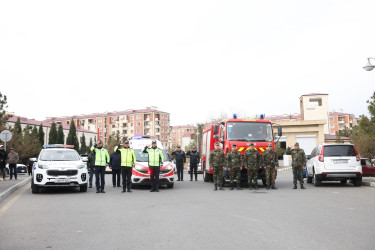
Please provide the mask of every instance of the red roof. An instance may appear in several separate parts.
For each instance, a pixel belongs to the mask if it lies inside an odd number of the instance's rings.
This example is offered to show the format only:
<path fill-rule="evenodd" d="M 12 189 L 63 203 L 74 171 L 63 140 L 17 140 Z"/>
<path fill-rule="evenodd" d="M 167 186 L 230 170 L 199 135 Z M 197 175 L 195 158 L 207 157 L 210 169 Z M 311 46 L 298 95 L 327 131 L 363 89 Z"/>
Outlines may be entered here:
<path fill-rule="evenodd" d="M 30 119 L 23 117 L 16 116 L 12 116 L 12 117 L 8 119 L 8 122 L 12 122 L 15 123 L 19 117 L 21 125 L 22 124 L 25 124 L 33 126 L 39 126 L 41 123 L 43 127 L 51 127 L 51 123 L 46 121 L 39 121 L 34 119 Z M 96 134 L 96 132 L 80 128 L 75 129 L 79 132 L 92 133 Z M 63 129 L 65 130 L 69 130 L 71 126 L 63 125 Z"/>

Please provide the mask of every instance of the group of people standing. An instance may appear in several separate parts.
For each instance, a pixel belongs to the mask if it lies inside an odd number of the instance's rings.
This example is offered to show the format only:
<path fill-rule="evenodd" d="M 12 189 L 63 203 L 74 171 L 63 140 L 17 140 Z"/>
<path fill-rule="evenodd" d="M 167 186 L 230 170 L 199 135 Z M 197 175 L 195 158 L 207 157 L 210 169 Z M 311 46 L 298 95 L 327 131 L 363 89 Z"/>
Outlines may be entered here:
<path fill-rule="evenodd" d="M 6 176 L 5 169 L 7 161 L 9 165 L 9 169 L 10 179 L 11 180 L 12 180 L 14 175 L 15 179 L 16 181 L 17 179 L 17 164 L 19 160 L 19 156 L 17 152 L 12 148 L 10 148 L 10 150 L 9 154 L 4 150 L 4 146 L 2 145 L 0 145 L 0 170 L 4 181 L 6 180 Z"/>
<path fill-rule="evenodd" d="M 177 174 L 178 178 L 177 181 L 183 181 L 183 177 L 184 163 L 186 163 L 186 155 L 190 156 L 190 181 L 193 181 L 193 175 L 194 173 L 195 181 L 198 181 L 197 175 L 197 171 L 198 165 L 200 162 L 200 155 L 197 150 L 195 146 L 192 147 L 192 149 L 185 153 L 181 148 L 181 146 L 177 146 L 176 150 L 172 152 L 172 156 L 175 156 Z"/>
<path fill-rule="evenodd" d="M 89 188 L 92 188 L 92 182 L 94 172 L 95 176 L 96 193 L 105 193 L 104 189 L 105 185 L 105 170 L 108 163 L 110 169 L 112 169 L 112 177 L 113 187 L 121 187 L 120 182 L 120 178 L 122 175 L 122 182 L 123 192 L 132 192 L 131 187 L 131 183 L 132 169 L 136 161 L 136 157 L 133 149 L 129 147 L 129 141 L 125 141 L 124 145 L 119 145 L 114 148 L 114 152 L 109 156 L 107 149 L 103 148 L 103 144 L 100 139 L 91 149 L 92 154 L 89 155 L 87 165 L 90 172 L 89 177 Z"/>
<path fill-rule="evenodd" d="M 247 169 L 248 177 L 249 190 L 258 190 L 257 180 L 258 176 L 258 170 L 262 167 L 265 171 L 266 185 L 266 189 L 278 189 L 275 185 L 276 171 L 279 167 L 277 153 L 272 147 L 272 143 L 268 143 L 268 148 L 264 151 L 262 157 L 255 148 L 253 143 L 249 143 L 249 149 L 245 151 L 243 158 L 236 145 L 232 145 L 230 153 L 229 151 L 225 157 L 224 151 L 220 148 L 220 144 L 218 142 L 214 144 L 214 150 L 210 151 L 209 163 L 213 170 L 214 191 L 217 191 L 219 185 L 219 190 L 224 190 L 223 185 L 223 174 L 224 168 L 228 169 L 230 176 L 230 189 L 234 190 L 234 179 L 236 179 L 237 189 L 241 190 L 240 184 L 241 178 L 241 172 L 244 168 Z M 306 157 L 304 151 L 299 148 L 299 144 L 296 142 L 293 149 L 288 147 L 286 154 L 290 154 L 292 156 L 293 178 L 293 182 L 294 184 L 293 189 L 297 189 L 297 179 L 300 181 L 301 189 L 305 189 L 303 179 L 303 169 L 306 163 Z"/>

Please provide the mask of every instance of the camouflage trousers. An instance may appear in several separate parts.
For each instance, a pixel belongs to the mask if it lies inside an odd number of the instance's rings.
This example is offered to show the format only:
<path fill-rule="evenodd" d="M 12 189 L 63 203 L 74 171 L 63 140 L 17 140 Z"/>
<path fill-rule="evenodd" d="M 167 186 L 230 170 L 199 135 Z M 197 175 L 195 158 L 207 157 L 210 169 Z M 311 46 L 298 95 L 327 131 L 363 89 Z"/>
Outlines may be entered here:
<path fill-rule="evenodd" d="M 248 184 L 257 184 L 258 170 L 256 169 L 249 168 L 248 171 Z"/>
<path fill-rule="evenodd" d="M 275 185 L 275 180 L 276 176 L 275 167 L 266 167 L 266 185 L 269 186 L 270 186 L 270 178 L 272 178 L 272 180 L 271 185 Z"/>
<path fill-rule="evenodd" d="M 211 167 L 213 168 L 213 178 L 214 184 L 219 184 L 219 185 L 223 184 L 223 168 L 222 166 L 218 167 L 216 166 Z"/>
<path fill-rule="evenodd" d="M 232 167 L 230 171 L 230 183 L 233 183 L 234 179 L 235 176 L 236 178 L 236 183 L 239 184 L 240 182 L 241 175 L 241 171 L 240 167 Z"/>
<path fill-rule="evenodd" d="M 299 180 L 300 184 L 303 184 L 304 183 L 303 176 L 303 166 L 299 167 L 295 167 L 291 168 L 293 169 L 293 184 L 297 185 L 297 179 Z"/>

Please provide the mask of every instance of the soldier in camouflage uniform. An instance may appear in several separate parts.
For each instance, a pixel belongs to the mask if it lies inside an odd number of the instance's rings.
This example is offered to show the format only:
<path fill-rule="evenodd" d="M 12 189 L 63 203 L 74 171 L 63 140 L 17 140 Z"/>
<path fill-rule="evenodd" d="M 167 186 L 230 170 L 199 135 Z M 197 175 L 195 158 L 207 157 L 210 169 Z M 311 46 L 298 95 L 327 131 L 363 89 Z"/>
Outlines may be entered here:
<path fill-rule="evenodd" d="M 248 172 L 248 176 L 249 190 L 253 190 L 254 188 L 258 191 L 257 181 L 258 171 L 260 163 L 260 155 L 258 151 L 254 148 L 254 144 L 250 142 L 249 147 L 249 149 L 245 151 L 244 155 L 243 164 L 246 169 L 247 167 Z"/>
<path fill-rule="evenodd" d="M 220 190 L 224 190 L 222 180 L 223 182 L 223 171 L 225 163 L 225 156 L 224 151 L 220 148 L 219 143 L 215 143 L 215 149 L 210 152 L 209 159 L 209 163 L 213 170 L 214 190 L 215 191 L 217 191 L 217 187 L 219 183 Z"/>
<path fill-rule="evenodd" d="M 303 174 L 303 169 L 306 164 L 306 158 L 304 150 L 299 148 L 299 144 L 297 141 L 294 146 L 294 150 L 289 147 L 287 148 L 286 153 L 287 155 L 291 155 L 292 157 L 293 178 L 293 180 L 294 185 L 293 189 L 297 189 L 297 177 L 301 186 L 301 189 L 305 189 L 304 185 Z M 297 176 L 297 172 L 298 172 L 298 176 Z"/>
<path fill-rule="evenodd" d="M 266 169 L 266 189 L 270 189 L 270 175 L 272 178 L 271 189 L 277 189 L 275 186 L 276 170 L 278 167 L 278 162 L 277 155 L 276 151 L 272 149 L 272 143 L 269 143 L 268 145 L 268 149 L 263 152 L 262 159 L 262 164 Z"/>
<path fill-rule="evenodd" d="M 242 158 L 241 154 L 237 149 L 236 145 L 232 145 L 232 150 L 228 153 L 227 154 L 227 159 L 226 157 L 227 163 L 227 167 L 230 173 L 230 182 L 231 186 L 230 190 L 233 190 L 234 186 L 234 177 L 236 177 L 237 189 L 238 190 L 243 190 L 240 188 L 241 170 Z"/>

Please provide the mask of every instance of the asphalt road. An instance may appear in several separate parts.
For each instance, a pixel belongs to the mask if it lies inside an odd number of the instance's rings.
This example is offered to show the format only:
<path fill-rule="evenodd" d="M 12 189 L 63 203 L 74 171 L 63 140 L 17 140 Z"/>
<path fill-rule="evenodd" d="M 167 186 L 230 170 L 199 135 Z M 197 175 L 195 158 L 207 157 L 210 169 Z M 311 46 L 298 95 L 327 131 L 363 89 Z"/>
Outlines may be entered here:
<path fill-rule="evenodd" d="M 213 192 L 213 183 L 203 183 L 201 174 L 198 182 L 176 182 L 173 189 L 162 188 L 159 193 L 151 193 L 146 189 L 136 189 L 131 193 L 121 193 L 121 188 L 112 188 L 109 174 L 106 180 L 107 185 L 105 194 L 96 194 L 94 188 L 85 193 L 80 193 L 75 190 L 52 190 L 33 195 L 28 184 L 0 203 L 0 249 L 256 249 L 375 249 L 375 221 L 375 187 L 354 187 L 350 184 L 328 183 L 319 188 L 307 183 L 307 190 L 291 190 L 291 171 L 278 173 L 277 185 L 279 190 L 266 190 L 262 188 L 258 191 L 240 190 L 229 190 Z"/>

